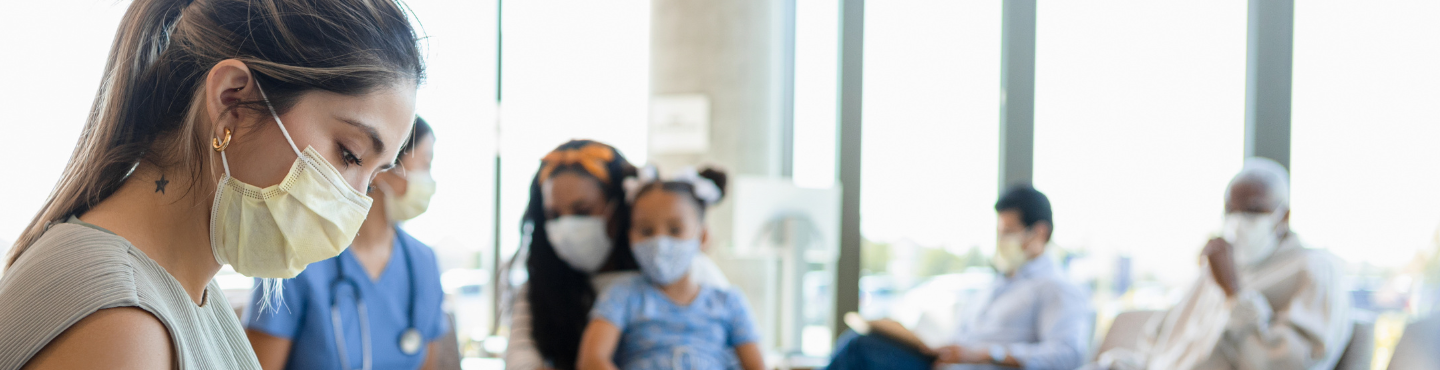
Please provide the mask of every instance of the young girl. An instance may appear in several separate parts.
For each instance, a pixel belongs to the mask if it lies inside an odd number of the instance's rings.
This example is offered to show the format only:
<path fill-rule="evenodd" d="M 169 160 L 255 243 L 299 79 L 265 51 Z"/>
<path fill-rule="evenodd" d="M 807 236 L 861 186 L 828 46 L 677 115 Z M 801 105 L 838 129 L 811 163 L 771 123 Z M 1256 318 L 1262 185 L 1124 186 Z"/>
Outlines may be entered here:
<path fill-rule="evenodd" d="M 721 200 L 726 177 L 721 171 L 708 169 L 697 175 L 691 170 L 670 181 L 643 183 L 646 178 L 627 186 L 632 203 L 631 248 L 642 274 L 615 283 L 599 299 L 591 314 L 592 318 L 583 336 L 578 367 L 583 370 L 617 369 L 634 370 L 663 369 L 763 369 L 763 362 L 757 342 L 759 338 L 740 292 L 698 283 L 688 273 L 695 255 L 699 254 L 708 237 L 703 218 L 705 209 Z"/>

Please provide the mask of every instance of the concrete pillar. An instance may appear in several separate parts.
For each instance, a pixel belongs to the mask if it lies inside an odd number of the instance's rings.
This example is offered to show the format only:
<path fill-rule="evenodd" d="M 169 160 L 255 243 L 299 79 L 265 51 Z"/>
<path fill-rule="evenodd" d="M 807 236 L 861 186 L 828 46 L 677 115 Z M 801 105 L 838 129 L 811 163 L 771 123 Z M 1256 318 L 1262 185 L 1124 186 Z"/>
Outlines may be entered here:
<path fill-rule="evenodd" d="M 652 0 L 651 95 L 682 94 L 703 94 L 710 99 L 710 148 L 706 154 L 651 154 L 648 160 L 666 172 L 689 166 L 712 164 L 722 166 L 732 177 L 744 175 L 779 176 L 782 171 L 784 140 L 780 76 L 784 75 L 783 50 L 783 2 L 764 0 Z M 730 202 L 724 202 L 709 212 L 708 219 L 712 246 L 728 249 L 730 243 L 732 210 Z"/>
<path fill-rule="evenodd" d="M 842 185 L 841 242 L 836 269 L 834 322 L 832 327 L 835 337 L 839 337 L 846 326 L 843 321 L 844 314 L 859 311 L 859 286 L 863 237 L 861 231 L 860 197 L 862 181 L 863 113 L 864 12 L 865 0 L 842 0 L 840 8 L 840 55 L 838 92 L 839 112 L 839 150 L 838 177 Z"/>
<path fill-rule="evenodd" d="M 1011 185 L 1033 182 L 1034 136 L 1035 55 L 1037 4 L 1035 0 L 1005 0 L 1003 4 L 1001 46 L 1001 100 L 999 158 L 999 191 L 1003 192 Z"/>
<path fill-rule="evenodd" d="M 1294 0 L 1250 0 L 1248 16 L 1245 157 L 1266 157 L 1276 161 L 1286 168 L 1290 169 L 1293 48 Z"/>

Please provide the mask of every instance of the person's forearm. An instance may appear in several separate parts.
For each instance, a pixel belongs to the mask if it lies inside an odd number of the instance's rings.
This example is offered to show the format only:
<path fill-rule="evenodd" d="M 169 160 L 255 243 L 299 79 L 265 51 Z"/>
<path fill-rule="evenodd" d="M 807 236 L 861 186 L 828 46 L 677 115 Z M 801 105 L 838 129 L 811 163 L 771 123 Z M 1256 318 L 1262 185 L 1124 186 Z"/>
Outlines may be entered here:
<path fill-rule="evenodd" d="M 1006 355 L 1005 359 L 998 365 L 1009 367 L 1020 367 L 1022 366 L 1018 359 L 1010 355 Z"/>
<path fill-rule="evenodd" d="M 736 347 L 735 351 L 743 369 L 748 370 L 765 370 L 763 354 L 760 350 L 758 344 L 751 342 Z"/>
<path fill-rule="evenodd" d="M 1251 335 L 1243 338 L 1227 340 L 1226 346 L 1230 347 L 1234 362 L 1248 368 L 1281 369 L 1294 369 L 1309 368 L 1325 357 L 1316 358 L 1312 352 L 1310 343 L 1296 331 L 1287 329 L 1281 329 L 1266 335 Z"/>
<path fill-rule="evenodd" d="M 581 344 L 578 354 L 579 358 L 576 365 L 579 370 L 619 370 L 613 362 L 614 356 L 621 333 L 620 328 L 603 319 L 597 319 L 592 320 L 582 335 Z"/>
<path fill-rule="evenodd" d="M 1006 358 L 999 364 L 1004 366 L 1019 367 L 1025 366 L 1043 368 L 1056 368 L 1073 369 L 1082 366 L 1084 362 L 1084 354 L 1078 345 L 1055 342 L 1043 342 L 1031 344 L 1012 344 L 1007 347 Z"/>
<path fill-rule="evenodd" d="M 1010 367 L 1021 367 L 1022 363 L 1016 358 L 1007 353 L 1002 361 L 996 363 L 990 353 L 990 347 L 986 346 L 971 346 L 953 345 L 940 348 L 937 352 L 936 364 L 972 364 L 995 365 Z"/>
<path fill-rule="evenodd" d="M 257 357 L 257 361 L 261 364 L 261 368 L 265 370 L 284 370 L 290 352 L 292 348 L 292 341 L 285 338 L 276 337 L 259 330 L 247 329 L 246 334 Z"/>
<path fill-rule="evenodd" d="M 421 364 L 420 370 L 438 370 L 437 357 L 435 351 L 430 351 L 427 355 L 425 361 Z"/>
<path fill-rule="evenodd" d="M 428 345 L 427 353 L 425 362 L 421 366 L 420 370 L 456 370 L 460 369 L 459 365 L 460 357 L 458 350 L 458 343 L 456 343 L 452 332 L 445 335 L 438 339 L 431 341 Z"/>
<path fill-rule="evenodd" d="M 1308 368 L 1329 358 L 1334 351 L 1343 351 L 1348 342 L 1344 332 L 1348 331 L 1350 323 L 1348 312 L 1340 303 L 1314 298 L 1307 304 L 1293 302 L 1285 308 L 1285 312 L 1276 312 L 1270 307 L 1268 299 L 1251 289 L 1237 296 L 1223 339 L 1226 350 L 1236 364 L 1247 364 L 1256 368 Z M 1310 295 L 1327 298 L 1317 294 Z"/>
<path fill-rule="evenodd" d="M 1325 346 L 1316 348 L 1311 340 L 1293 327 L 1285 323 L 1275 323 L 1274 327 L 1270 325 L 1255 326 L 1233 331 L 1227 331 L 1224 341 L 1235 363 L 1254 368 L 1309 368 L 1325 356 L 1315 356 L 1315 352 L 1324 350 Z"/>
<path fill-rule="evenodd" d="M 582 360 L 578 365 L 578 370 L 618 370 L 618 367 L 614 363 L 609 360 L 596 358 L 588 358 Z"/>

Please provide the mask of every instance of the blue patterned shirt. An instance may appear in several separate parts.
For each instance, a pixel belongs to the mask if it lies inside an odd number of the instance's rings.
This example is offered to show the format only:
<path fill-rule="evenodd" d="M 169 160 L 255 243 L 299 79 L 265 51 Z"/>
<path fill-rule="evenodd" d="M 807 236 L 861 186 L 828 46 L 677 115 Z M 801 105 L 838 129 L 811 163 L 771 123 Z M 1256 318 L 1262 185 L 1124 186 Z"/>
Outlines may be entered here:
<path fill-rule="evenodd" d="M 737 346 L 758 341 L 759 337 L 743 296 L 739 291 L 702 285 L 699 293 L 689 305 L 679 306 L 642 276 L 637 275 L 615 282 L 598 300 L 591 313 L 592 319 L 603 319 L 615 325 L 622 333 L 613 360 L 623 370 L 678 369 L 738 369 L 740 365 L 734 351 Z"/>

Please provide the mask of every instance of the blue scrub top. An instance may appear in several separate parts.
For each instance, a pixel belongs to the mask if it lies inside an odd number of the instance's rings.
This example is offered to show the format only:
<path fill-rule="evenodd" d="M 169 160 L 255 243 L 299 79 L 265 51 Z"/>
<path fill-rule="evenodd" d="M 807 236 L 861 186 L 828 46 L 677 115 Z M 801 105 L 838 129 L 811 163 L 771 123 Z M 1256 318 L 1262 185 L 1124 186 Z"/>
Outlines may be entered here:
<path fill-rule="evenodd" d="M 286 365 L 286 369 L 341 369 L 331 317 L 332 296 L 339 294 L 338 305 L 344 332 L 348 365 L 357 369 L 362 366 L 361 328 L 355 297 L 349 284 L 337 284 L 337 263 L 344 264 L 343 272 L 357 285 L 364 300 L 369 318 L 373 369 L 417 369 L 424 363 L 429 343 L 445 334 L 449 326 L 441 308 L 443 297 L 436 258 L 433 250 L 396 227 L 395 250 L 378 280 L 372 280 L 349 248 L 334 258 L 311 264 L 295 278 L 283 280 L 283 297 L 262 312 L 259 278 L 243 319 L 247 328 L 291 340 L 292 345 Z M 414 324 L 424 339 L 423 347 L 414 355 L 404 355 L 399 346 L 399 338 L 410 322 L 410 299 L 416 299 Z M 411 294 L 411 278 L 417 278 L 415 287 L 418 292 Z M 407 266 L 406 257 L 414 259 Z"/>

